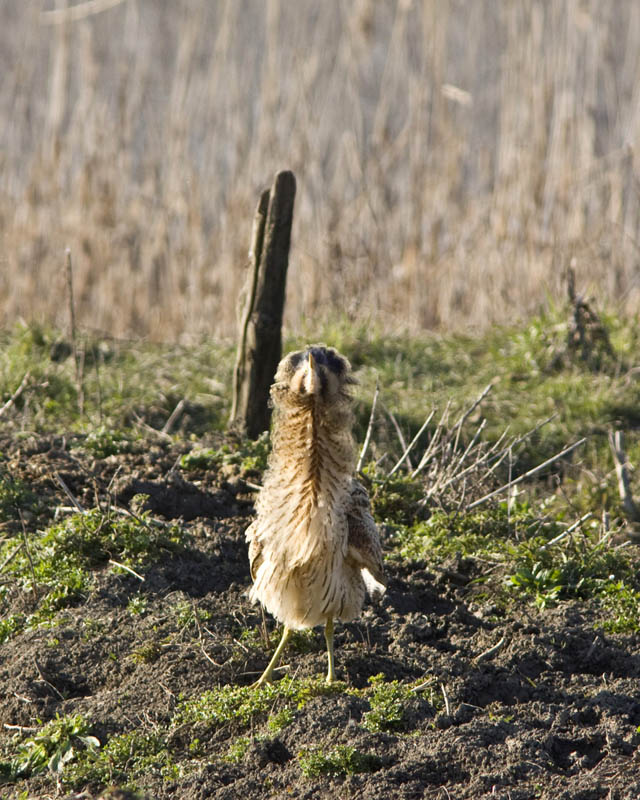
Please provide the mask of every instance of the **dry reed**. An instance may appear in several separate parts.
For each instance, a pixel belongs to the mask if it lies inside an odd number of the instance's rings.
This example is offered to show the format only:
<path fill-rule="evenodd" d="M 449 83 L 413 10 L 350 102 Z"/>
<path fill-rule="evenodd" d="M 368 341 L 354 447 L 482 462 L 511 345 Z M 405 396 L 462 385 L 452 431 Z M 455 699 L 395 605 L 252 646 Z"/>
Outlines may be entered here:
<path fill-rule="evenodd" d="M 255 200 L 278 168 L 292 168 L 299 184 L 288 287 L 287 323 L 336 312 L 409 328 L 482 326 L 523 316 L 561 295 L 562 272 L 574 257 L 581 286 L 597 286 L 599 295 L 635 313 L 640 305 L 638 268 L 640 99 L 640 5 L 633 0 L 574 0 L 509 2 L 446 0 L 375 2 L 247 0 L 127 0 L 95 3 L 76 13 L 65 13 L 66 3 L 0 0 L 0 113 L 0 230 L 2 237 L 0 305 L 5 323 L 22 316 L 65 327 L 65 280 L 60 264 L 66 246 L 73 251 L 77 325 L 116 334 L 166 339 L 234 334 L 236 297 L 242 284 Z"/>

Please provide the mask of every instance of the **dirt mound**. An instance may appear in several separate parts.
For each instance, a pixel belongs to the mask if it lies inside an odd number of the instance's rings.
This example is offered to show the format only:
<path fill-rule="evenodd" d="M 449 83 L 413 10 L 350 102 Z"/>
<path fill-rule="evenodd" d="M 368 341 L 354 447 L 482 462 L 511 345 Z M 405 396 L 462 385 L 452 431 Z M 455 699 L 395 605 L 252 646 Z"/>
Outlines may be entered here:
<path fill-rule="evenodd" d="M 109 494 L 126 507 L 141 493 L 151 514 L 166 520 L 182 519 L 188 535 L 181 547 L 161 552 L 140 574 L 106 565 L 96 570 L 90 592 L 61 610 L 52 624 L 13 635 L 0 649 L 0 737 L 6 752 L 10 738 L 63 715 L 82 714 L 109 755 L 101 761 L 103 772 L 87 772 L 68 797 L 130 798 L 120 772 L 123 763 L 133 785 L 150 798 L 236 798 L 243 797 L 474 798 L 585 800 L 640 798 L 640 636 L 605 635 L 598 626 L 602 612 L 586 603 L 566 603 L 542 612 L 521 609 L 504 618 L 487 602 L 466 592 L 475 565 L 466 562 L 434 575 L 423 563 L 389 560 L 389 589 L 378 606 L 368 606 L 359 621 L 339 627 L 336 633 L 337 672 L 344 685 L 338 692 L 308 691 L 284 702 L 285 677 L 265 708 L 246 713 L 240 704 L 229 716 L 195 713 L 209 690 L 243 691 L 265 667 L 273 644 L 263 641 L 261 612 L 245 598 L 250 581 L 244 531 L 251 518 L 251 486 L 215 467 L 182 475 L 176 465 L 187 448 L 164 443 L 98 456 L 82 448 L 80 440 L 55 438 L 0 442 L 7 468 L 41 498 L 42 521 L 73 500 L 87 509 Z M 301 686 L 325 670 L 324 641 L 318 631 L 294 639 L 281 673 Z M 45 771 L 41 776 L 0 788 L 0 797 L 17 797 L 26 787 L 33 798 L 56 795 L 56 779 Z M 124 760 L 108 742 L 126 742 L 131 751 Z M 249 695 L 227 694 L 225 702 L 248 702 Z M 103 794 L 112 783 L 123 788 Z"/>

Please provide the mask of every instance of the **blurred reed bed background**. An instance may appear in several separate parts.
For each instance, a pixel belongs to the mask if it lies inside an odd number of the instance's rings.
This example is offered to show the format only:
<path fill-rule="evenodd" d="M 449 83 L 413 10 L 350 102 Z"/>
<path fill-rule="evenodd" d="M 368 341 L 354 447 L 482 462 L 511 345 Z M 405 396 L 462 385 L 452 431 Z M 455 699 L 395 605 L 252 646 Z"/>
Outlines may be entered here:
<path fill-rule="evenodd" d="M 82 3 L 0 0 L 0 308 L 5 326 L 20 318 L 67 326 L 65 247 L 72 248 L 77 325 L 113 335 L 169 340 L 233 335 L 255 203 L 277 169 L 292 168 L 298 181 L 286 314 L 289 327 L 338 315 L 375 320 L 386 329 L 459 329 L 513 321 L 564 297 L 563 274 L 574 258 L 579 286 L 633 314 L 640 308 L 639 204 L 640 148 L 640 4 L 633 0 L 387 0 L 92 0 Z"/>

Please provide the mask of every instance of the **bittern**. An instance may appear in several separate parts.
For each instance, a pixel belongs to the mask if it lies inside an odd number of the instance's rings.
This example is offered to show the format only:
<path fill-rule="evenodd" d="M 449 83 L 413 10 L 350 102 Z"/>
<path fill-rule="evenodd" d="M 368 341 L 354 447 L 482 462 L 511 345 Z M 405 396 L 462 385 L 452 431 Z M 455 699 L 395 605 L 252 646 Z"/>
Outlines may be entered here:
<path fill-rule="evenodd" d="M 334 620 L 350 621 L 361 613 L 366 591 L 373 595 L 384 593 L 385 583 L 379 534 L 371 513 L 367 490 L 354 478 L 355 448 L 352 436 L 351 384 L 355 383 L 348 360 L 331 347 L 313 345 L 287 355 L 279 364 L 271 391 L 274 413 L 272 431 L 272 452 L 257 503 L 257 517 L 246 531 L 253 584 L 249 598 L 260 602 L 284 626 L 281 641 L 257 685 L 270 682 L 292 630 L 324 625 L 328 657 L 327 683 L 335 681 L 333 645 Z"/>

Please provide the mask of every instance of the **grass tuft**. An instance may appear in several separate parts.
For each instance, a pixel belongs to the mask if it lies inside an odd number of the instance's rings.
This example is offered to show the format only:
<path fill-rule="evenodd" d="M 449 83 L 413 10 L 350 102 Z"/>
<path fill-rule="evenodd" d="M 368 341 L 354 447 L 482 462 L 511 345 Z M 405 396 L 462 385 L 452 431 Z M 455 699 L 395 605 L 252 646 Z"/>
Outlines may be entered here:
<path fill-rule="evenodd" d="M 339 745 L 326 752 L 320 749 L 303 749 L 298 755 L 298 761 L 303 775 L 308 778 L 313 778 L 323 776 L 339 777 L 349 775 L 374 772 L 381 768 L 383 763 L 381 758 L 374 754 L 363 753 L 350 746 Z"/>

